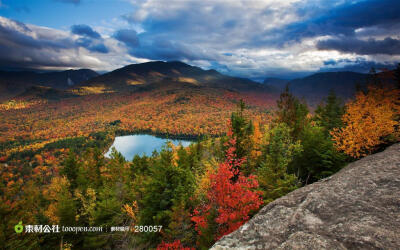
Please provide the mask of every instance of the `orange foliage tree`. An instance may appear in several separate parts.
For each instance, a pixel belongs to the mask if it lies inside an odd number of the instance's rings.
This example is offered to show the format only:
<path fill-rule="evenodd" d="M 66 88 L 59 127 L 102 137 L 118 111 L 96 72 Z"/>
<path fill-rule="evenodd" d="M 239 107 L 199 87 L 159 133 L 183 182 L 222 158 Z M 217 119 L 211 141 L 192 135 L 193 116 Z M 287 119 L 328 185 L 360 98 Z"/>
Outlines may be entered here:
<path fill-rule="evenodd" d="M 357 93 L 354 101 L 349 102 L 346 106 L 346 112 L 342 118 L 344 124 L 343 128 L 335 130 L 331 132 L 337 148 L 353 158 L 359 158 L 370 154 L 376 150 L 378 146 L 390 140 L 399 140 L 399 133 L 398 129 L 399 123 L 396 119 L 400 110 L 400 106 L 397 99 L 400 94 L 399 89 L 390 89 L 374 85 L 370 85 L 366 93 L 361 91 Z"/>

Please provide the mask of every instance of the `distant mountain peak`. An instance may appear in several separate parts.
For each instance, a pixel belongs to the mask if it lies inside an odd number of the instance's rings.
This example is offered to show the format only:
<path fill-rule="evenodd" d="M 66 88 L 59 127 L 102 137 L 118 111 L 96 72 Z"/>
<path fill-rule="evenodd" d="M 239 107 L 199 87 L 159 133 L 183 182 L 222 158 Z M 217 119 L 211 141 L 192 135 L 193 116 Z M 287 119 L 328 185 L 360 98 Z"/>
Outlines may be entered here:
<path fill-rule="evenodd" d="M 325 97 L 329 94 L 329 91 L 334 90 L 337 95 L 342 98 L 345 99 L 351 98 L 355 94 L 357 84 L 365 85 L 368 75 L 360 73 L 348 71 L 340 71 L 336 72 L 318 72 L 302 78 L 294 79 L 289 81 L 285 84 L 279 86 L 281 91 L 288 83 L 290 89 L 293 94 L 299 97 L 303 97 L 308 100 L 311 105 L 318 103 Z"/>
<path fill-rule="evenodd" d="M 193 66 L 180 61 L 153 61 L 137 64 L 131 64 L 87 81 L 83 85 L 91 87 L 97 86 L 101 86 L 113 91 L 134 91 L 139 88 L 148 88 L 152 89 L 164 86 L 186 87 L 190 86 L 195 87 L 206 87 L 236 90 L 265 89 L 262 85 L 249 79 L 232 77 L 221 74 L 215 70 L 204 70 L 199 67 Z"/>
<path fill-rule="evenodd" d="M 194 67 L 190 65 L 180 61 L 168 61 L 165 63 L 172 65 L 174 65 L 184 67 Z"/>

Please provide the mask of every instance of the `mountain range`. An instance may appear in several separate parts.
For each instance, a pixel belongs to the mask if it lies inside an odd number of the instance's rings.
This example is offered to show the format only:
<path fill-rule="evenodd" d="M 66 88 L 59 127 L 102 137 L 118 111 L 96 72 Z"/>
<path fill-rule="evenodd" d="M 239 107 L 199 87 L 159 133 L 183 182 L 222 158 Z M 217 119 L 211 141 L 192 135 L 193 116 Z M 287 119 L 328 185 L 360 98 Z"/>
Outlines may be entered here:
<path fill-rule="evenodd" d="M 275 78 L 266 78 L 262 84 L 248 79 L 229 76 L 220 73 L 215 70 L 206 70 L 177 61 L 166 62 L 157 61 L 136 64 L 132 64 L 101 75 L 90 69 L 70 70 L 58 72 L 41 73 L 31 72 L 12 72 L 0 71 L 0 102 L 17 96 L 25 97 L 37 94 L 44 98 L 49 92 L 52 97 L 63 96 L 62 91 L 66 91 L 64 96 L 70 97 L 75 94 L 93 94 L 114 92 L 127 93 L 145 91 L 185 88 L 223 90 L 238 92 L 268 93 L 277 97 L 287 84 L 294 95 L 304 98 L 311 103 L 318 103 L 323 97 L 327 96 L 330 90 L 334 90 L 342 99 L 347 99 L 354 95 L 357 86 L 364 87 L 368 81 L 369 75 L 355 72 L 330 72 L 316 73 L 306 77 L 290 80 Z"/>
<path fill-rule="evenodd" d="M 93 78 L 80 84 L 83 87 L 91 87 L 95 89 L 103 88 L 107 91 L 122 91 L 149 90 L 161 87 L 166 86 L 204 88 L 204 87 L 220 89 L 225 89 L 235 91 L 265 91 L 268 87 L 264 85 L 245 78 L 241 78 L 224 75 L 214 70 L 206 70 L 177 61 L 168 62 L 156 61 L 139 64 L 133 64 Z"/>
<path fill-rule="evenodd" d="M 332 89 L 336 94 L 342 98 L 346 99 L 352 97 L 356 91 L 356 86 L 364 87 L 369 79 L 369 74 L 358 73 L 354 72 L 344 71 L 342 72 L 323 72 L 317 73 L 301 78 L 291 80 L 287 80 L 274 78 L 267 78 L 263 83 L 280 91 L 282 91 L 288 85 L 290 90 L 294 95 L 303 98 L 311 102 L 320 100 L 323 97 L 327 96 Z"/>
<path fill-rule="evenodd" d="M 64 90 L 72 87 L 82 82 L 92 78 L 99 75 L 99 74 L 92 70 L 88 69 L 81 69 L 77 70 L 69 70 L 58 72 L 54 72 L 40 73 L 28 71 L 0 71 L 0 102 L 14 97 L 20 95 L 27 95 L 30 90 L 37 90 L 37 88 L 31 88 L 37 86 L 48 87 L 59 90 Z"/>
<path fill-rule="evenodd" d="M 343 71 L 341 72 L 320 72 L 301 78 L 290 80 L 275 78 L 266 78 L 263 83 L 268 86 L 280 92 L 283 91 L 286 86 L 288 86 L 290 91 L 296 96 L 300 98 L 303 98 L 312 104 L 315 104 L 328 95 L 332 89 L 336 94 L 344 100 L 352 98 L 358 89 L 365 89 L 368 84 L 374 80 L 371 74 L 366 74 L 348 71 Z M 390 75 L 391 71 L 377 73 L 376 77 L 385 84 L 393 84 L 393 80 L 386 73 Z"/>

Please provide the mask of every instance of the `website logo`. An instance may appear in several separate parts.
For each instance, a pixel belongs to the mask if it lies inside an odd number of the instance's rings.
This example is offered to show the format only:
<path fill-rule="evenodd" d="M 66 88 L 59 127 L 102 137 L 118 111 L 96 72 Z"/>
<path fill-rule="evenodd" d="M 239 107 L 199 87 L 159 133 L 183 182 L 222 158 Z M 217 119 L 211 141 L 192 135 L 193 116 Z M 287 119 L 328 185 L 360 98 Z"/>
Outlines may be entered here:
<path fill-rule="evenodd" d="M 20 221 L 17 225 L 16 224 L 14 228 L 16 233 L 22 233 L 23 232 L 23 228 L 24 228 L 22 224 L 22 221 Z"/>

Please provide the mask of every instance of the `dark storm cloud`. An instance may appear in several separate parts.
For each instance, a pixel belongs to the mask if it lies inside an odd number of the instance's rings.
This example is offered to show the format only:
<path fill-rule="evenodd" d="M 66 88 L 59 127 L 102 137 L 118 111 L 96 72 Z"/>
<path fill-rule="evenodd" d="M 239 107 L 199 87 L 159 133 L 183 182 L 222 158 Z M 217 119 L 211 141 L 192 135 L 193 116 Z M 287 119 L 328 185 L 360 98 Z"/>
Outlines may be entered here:
<path fill-rule="evenodd" d="M 75 55 L 75 48 L 84 47 L 91 51 L 105 53 L 108 49 L 103 47 L 101 42 L 92 41 L 74 40 L 65 33 L 50 29 L 45 29 L 38 27 L 28 26 L 23 23 L 6 18 L 0 17 L 0 66 L 4 66 L 18 68 L 31 68 L 54 67 L 78 67 L 85 66 L 85 62 L 77 55 Z"/>
<path fill-rule="evenodd" d="M 388 37 L 383 40 L 367 39 L 369 40 L 362 40 L 354 38 L 345 38 L 339 38 L 320 41 L 317 44 L 317 48 L 321 50 L 334 50 L 343 52 L 348 53 L 353 53 L 361 55 L 386 54 L 389 55 L 400 55 L 400 40 Z"/>
<path fill-rule="evenodd" d="M 126 45 L 131 48 L 137 47 L 139 45 L 139 41 L 137 36 L 137 32 L 135 30 L 127 29 L 121 29 L 123 30 L 119 30 L 114 34 L 114 38 L 122 42 Z"/>
<path fill-rule="evenodd" d="M 96 44 L 92 44 L 89 48 L 89 50 L 93 52 L 104 53 L 108 53 L 109 51 L 109 50 L 103 43 L 100 43 Z"/>
<path fill-rule="evenodd" d="M 43 34 L 36 34 L 36 37 L 30 36 L 29 34 L 34 32 L 30 28 L 23 23 L 7 19 L 8 23 L 13 25 L 5 25 L 4 23 L 0 23 L 0 46 L 7 46 L 11 48 L 20 47 L 25 47 L 35 49 L 50 48 L 55 50 L 71 48 L 75 45 L 72 40 L 67 38 L 57 39 L 58 38 L 50 39 L 45 39 Z"/>
<path fill-rule="evenodd" d="M 192 47 L 179 42 L 173 41 L 168 40 L 161 37 L 156 37 L 152 34 L 146 33 L 140 35 L 139 36 L 135 30 L 127 29 L 118 30 L 114 35 L 114 38 L 123 43 L 128 47 L 130 54 L 134 56 L 139 58 L 143 58 L 153 60 L 199 60 L 209 58 L 199 50 L 195 51 Z"/>
<path fill-rule="evenodd" d="M 211 59 L 207 55 L 195 50 L 192 46 L 188 46 L 179 42 L 170 41 L 161 39 L 157 39 L 150 41 L 146 42 L 142 42 L 140 46 L 136 48 L 131 50 L 131 54 L 135 56 L 140 58 L 144 58 L 154 60 L 204 60 Z"/>
<path fill-rule="evenodd" d="M 79 24 L 81 25 L 73 25 L 71 28 L 71 32 L 74 34 L 85 36 L 92 38 L 97 39 L 101 38 L 100 34 L 92 29 L 90 26 L 83 24 Z"/>
<path fill-rule="evenodd" d="M 330 63 L 325 64 L 325 66 L 320 68 L 319 72 L 328 72 L 345 71 L 349 71 L 363 73 L 368 73 L 373 68 L 379 71 L 379 70 L 386 69 L 391 69 L 395 68 L 396 64 L 394 63 L 382 63 L 370 61 L 360 58 L 353 60 L 346 59 L 344 60 L 329 60 Z"/>
<path fill-rule="evenodd" d="M 76 44 L 89 50 L 93 52 L 105 53 L 109 52 L 108 48 L 104 45 L 103 40 L 100 34 L 92 29 L 90 26 L 83 24 L 79 24 L 81 25 L 73 25 L 71 28 L 71 33 L 81 36 L 76 42 Z"/>
<path fill-rule="evenodd" d="M 316 1 L 302 1 L 294 4 L 297 10 L 296 12 L 301 19 L 282 27 L 270 30 L 257 34 L 244 44 L 245 46 L 256 47 L 270 46 L 275 47 L 282 48 L 286 45 L 300 42 L 305 38 L 311 38 L 321 36 L 342 36 L 353 37 L 358 35 L 369 36 L 377 34 L 382 35 L 396 34 L 400 33 L 400 0 L 369 0 L 347 1 L 341 4 L 336 4 L 338 1 Z M 359 32 L 359 29 L 364 29 L 369 28 L 365 33 Z"/>
<path fill-rule="evenodd" d="M 137 57 L 155 60 L 205 60 L 210 61 L 215 60 L 222 55 L 221 51 L 223 47 L 229 48 L 229 42 L 236 43 L 234 35 L 243 36 L 246 32 L 251 32 L 254 30 L 249 28 L 245 29 L 239 27 L 243 19 L 249 19 L 243 16 L 251 16 L 251 13 L 246 14 L 242 8 L 228 2 L 224 3 L 221 1 L 200 1 L 191 0 L 187 1 L 173 1 L 169 3 L 162 1 L 149 1 L 145 5 L 138 7 L 138 13 L 129 13 L 121 17 L 132 24 L 139 24 L 145 32 L 138 34 L 132 32 L 132 38 L 130 42 L 123 38 L 121 33 L 115 36 L 118 40 L 122 41 L 130 48 L 131 54 Z M 238 1 L 240 6 L 243 1 Z"/>
<path fill-rule="evenodd" d="M 380 26 L 383 28 L 388 28 L 400 21 L 400 17 L 399 13 L 400 9 L 400 1 L 396 0 L 372 0 L 370 1 L 361 1 L 355 4 L 349 4 L 337 9 L 330 14 L 326 17 L 320 20 L 322 24 L 326 24 L 331 23 L 335 27 L 341 27 L 344 29 L 348 28 L 352 30 L 363 27 L 376 26 Z"/>
<path fill-rule="evenodd" d="M 107 53 L 109 52 L 108 48 L 104 45 L 101 39 L 98 40 L 89 38 L 87 37 L 82 37 L 78 39 L 77 38 L 76 43 L 77 45 L 85 48 L 89 50 L 89 51 L 103 53 Z"/>
<path fill-rule="evenodd" d="M 286 38 L 298 40 L 304 37 L 311 37 L 325 35 L 344 35 L 351 36 L 355 34 L 355 30 L 360 28 L 367 27 L 376 26 L 382 29 L 389 29 L 400 22 L 400 1 L 396 0 L 372 0 L 368 1 L 360 1 L 356 3 L 351 2 L 318 14 L 314 17 L 304 21 L 288 25 L 285 33 Z"/>

